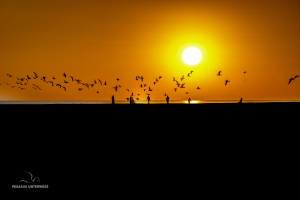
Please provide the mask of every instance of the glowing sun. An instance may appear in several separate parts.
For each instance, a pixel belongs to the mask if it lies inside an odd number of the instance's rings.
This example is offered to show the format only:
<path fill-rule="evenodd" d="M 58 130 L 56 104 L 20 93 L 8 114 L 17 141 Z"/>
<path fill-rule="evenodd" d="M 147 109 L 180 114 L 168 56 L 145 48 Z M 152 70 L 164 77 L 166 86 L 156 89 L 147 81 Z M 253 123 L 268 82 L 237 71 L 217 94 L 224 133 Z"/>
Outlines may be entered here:
<path fill-rule="evenodd" d="M 198 64 L 202 59 L 202 53 L 200 49 L 194 46 L 190 46 L 190 47 L 185 48 L 182 53 L 181 57 L 184 63 L 190 66 L 192 66 Z"/>

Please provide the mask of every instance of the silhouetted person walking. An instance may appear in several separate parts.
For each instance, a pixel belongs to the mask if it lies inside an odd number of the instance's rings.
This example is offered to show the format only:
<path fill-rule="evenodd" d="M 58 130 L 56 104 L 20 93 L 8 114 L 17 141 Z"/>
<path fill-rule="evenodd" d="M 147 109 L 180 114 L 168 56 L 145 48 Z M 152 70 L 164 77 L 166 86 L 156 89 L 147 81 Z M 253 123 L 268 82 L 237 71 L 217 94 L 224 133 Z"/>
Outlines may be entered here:
<path fill-rule="evenodd" d="M 191 99 L 189 97 L 188 102 L 189 105 L 191 100 Z"/>
<path fill-rule="evenodd" d="M 114 94 L 112 97 L 112 104 L 114 104 Z"/>
<path fill-rule="evenodd" d="M 150 96 L 147 97 L 148 103 L 149 105 L 150 100 Z"/>
<path fill-rule="evenodd" d="M 169 97 L 167 95 L 166 99 L 168 105 L 169 103 Z"/>
<path fill-rule="evenodd" d="M 239 102 L 240 103 L 242 103 L 242 97 Z"/>

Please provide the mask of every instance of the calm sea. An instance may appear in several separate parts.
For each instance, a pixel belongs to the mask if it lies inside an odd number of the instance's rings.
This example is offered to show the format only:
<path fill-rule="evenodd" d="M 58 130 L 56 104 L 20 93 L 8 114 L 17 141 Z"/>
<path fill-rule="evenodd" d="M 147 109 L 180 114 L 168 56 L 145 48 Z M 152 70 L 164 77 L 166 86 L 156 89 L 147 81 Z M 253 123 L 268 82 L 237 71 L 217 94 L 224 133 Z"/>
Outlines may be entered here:
<path fill-rule="evenodd" d="M 0 101 L 0 104 L 111 104 L 111 101 Z M 238 100 L 195 100 L 191 101 L 191 104 L 200 104 L 219 103 L 237 103 L 240 101 Z M 243 103 L 268 103 L 293 102 L 300 102 L 300 100 L 243 100 L 242 104 Z M 186 100 L 171 100 L 170 99 L 169 104 L 186 104 L 189 102 Z M 154 100 L 150 101 L 150 104 L 166 104 L 166 101 L 162 100 Z M 115 104 L 129 104 L 129 101 L 115 101 Z M 148 104 L 148 102 L 146 101 L 135 101 L 135 104 Z"/>

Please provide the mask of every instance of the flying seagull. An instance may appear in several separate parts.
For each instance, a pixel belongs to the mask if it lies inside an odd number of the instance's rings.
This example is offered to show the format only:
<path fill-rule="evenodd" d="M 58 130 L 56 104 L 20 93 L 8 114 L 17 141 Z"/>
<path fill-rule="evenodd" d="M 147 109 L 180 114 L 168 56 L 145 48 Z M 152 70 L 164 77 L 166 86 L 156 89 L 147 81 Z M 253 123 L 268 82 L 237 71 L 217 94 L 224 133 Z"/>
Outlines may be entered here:
<path fill-rule="evenodd" d="M 195 88 L 198 89 L 200 89 L 200 87 Z"/>
<path fill-rule="evenodd" d="M 228 80 L 225 81 L 225 87 L 229 81 L 230 82 L 229 80 Z"/>
<path fill-rule="evenodd" d="M 64 72 L 63 76 L 66 78 L 66 74 Z"/>
<path fill-rule="evenodd" d="M 220 76 L 221 76 L 221 73 L 220 75 L 221 71 L 219 71 L 217 75 Z"/>
<path fill-rule="evenodd" d="M 294 78 L 290 78 L 289 81 L 288 85 L 289 84 L 290 84 L 291 81 L 295 79 Z"/>
<path fill-rule="evenodd" d="M 116 89 L 114 90 L 117 91 L 118 86 L 116 84 L 116 87 L 112 87 Z"/>

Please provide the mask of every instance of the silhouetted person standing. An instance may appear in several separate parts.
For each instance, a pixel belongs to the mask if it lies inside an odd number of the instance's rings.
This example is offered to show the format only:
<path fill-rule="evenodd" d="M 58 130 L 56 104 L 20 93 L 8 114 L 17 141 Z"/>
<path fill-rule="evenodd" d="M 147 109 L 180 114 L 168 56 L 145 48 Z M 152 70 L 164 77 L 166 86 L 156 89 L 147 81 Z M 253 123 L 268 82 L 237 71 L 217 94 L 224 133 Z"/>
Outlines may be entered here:
<path fill-rule="evenodd" d="M 166 99 L 168 105 L 169 103 L 169 97 L 167 95 Z"/>
<path fill-rule="evenodd" d="M 147 97 L 148 103 L 149 105 L 150 100 L 150 96 Z"/>
<path fill-rule="evenodd" d="M 114 104 L 114 94 L 112 97 L 112 104 Z"/>
<path fill-rule="evenodd" d="M 240 103 L 242 103 L 242 97 L 239 102 Z"/>
<path fill-rule="evenodd" d="M 188 102 L 189 105 L 191 100 L 191 99 L 189 97 Z"/>
<path fill-rule="evenodd" d="M 130 104 L 132 104 L 132 97 L 130 95 Z"/>

